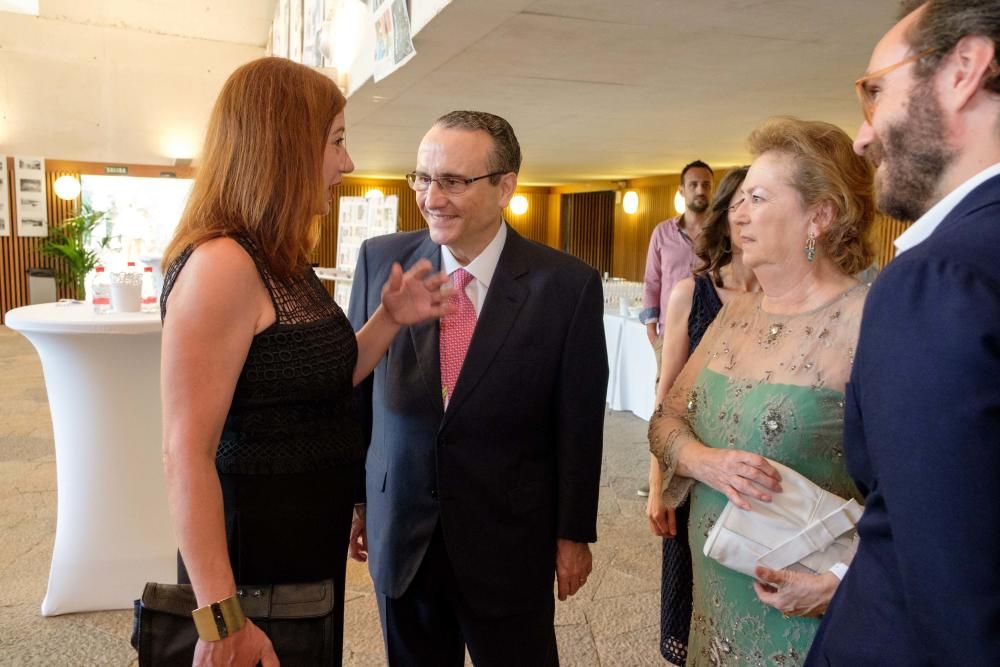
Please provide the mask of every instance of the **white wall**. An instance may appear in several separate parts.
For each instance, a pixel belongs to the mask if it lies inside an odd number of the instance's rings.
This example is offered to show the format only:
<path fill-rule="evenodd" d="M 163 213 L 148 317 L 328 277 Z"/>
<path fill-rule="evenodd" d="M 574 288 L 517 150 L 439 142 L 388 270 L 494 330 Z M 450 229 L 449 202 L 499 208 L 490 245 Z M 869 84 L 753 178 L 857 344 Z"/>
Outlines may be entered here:
<path fill-rule="evenodd" d="M 84 24 L 60 19 L 0 13 L 0 154 L 37 155 L 55 159 L 153 164 L 172 164 L 171 143 L 187 144 L 196 150 L 200 145 L 210 109 L 225 79 L 239 65 L 264 55 L 263 45 L 239 44 L 208 38 L 187 38 L 119 25 Z"/>

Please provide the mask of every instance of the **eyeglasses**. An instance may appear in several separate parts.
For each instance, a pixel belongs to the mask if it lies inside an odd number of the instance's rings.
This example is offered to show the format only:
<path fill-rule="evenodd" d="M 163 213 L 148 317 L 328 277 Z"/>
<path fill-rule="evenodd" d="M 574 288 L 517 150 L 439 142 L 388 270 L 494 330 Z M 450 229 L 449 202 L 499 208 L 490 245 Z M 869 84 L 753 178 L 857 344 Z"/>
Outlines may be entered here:
<path fill-rule="evenodd" d="M 868 82 L 876 78 L 882 77 L 899 68 L 918 61 L 935 52 L 937 48 L 932 48 L 866 75 L 856 80 L 855 85 L 856 92 L 864 115 L 865 121 L 871 124 L 877 99 L 876 98 L 878 91 L 868 87 Z"/>
<path fill-rule="evenodd" d="M 415 191 L 420 192 L 428 191 L 433 182 L 437 182 L 440 189 L 448 194 L 457 195 L 464 193 L 472 183 L 477 181 L 506 173 L 501 171 L 471 178 L 466 178 L 455 176 L 432 177 L 428 175 L 415 172 L 406 173 L 407 184 Z"/>
<path fill-rule="evenodd" d="M 727 207 L 730 214 L 735 213 L 738 209 L 745 201 L 745 197 L 741 197 L 738 201 L 731 202 L 731 204 Z"/>

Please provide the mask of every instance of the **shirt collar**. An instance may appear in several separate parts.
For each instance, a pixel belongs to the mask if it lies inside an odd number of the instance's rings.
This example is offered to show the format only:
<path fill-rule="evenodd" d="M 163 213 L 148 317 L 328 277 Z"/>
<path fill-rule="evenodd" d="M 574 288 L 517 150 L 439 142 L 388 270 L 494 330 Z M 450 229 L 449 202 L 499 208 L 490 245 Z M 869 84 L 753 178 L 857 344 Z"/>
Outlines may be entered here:
<path fill-rule="evenodd" d="M 507 226 L 505 221 L 501 219 L 501 224 L 493 239 L 479 255 L 463 267 L 454 256 L 447 246 L 442 246 L 442 268 L 449 276 L 459 268 L 463 268 L 485 287 L 488 288 L 492 280 L 502 250 L 507 236 Z"/>
<path fill-rule="evenodd" d="M 931 235 L 950 212 L 973 190 L 982 183 L 991 178 L 1000 174 L 1000 163 L 997 163 L 976 174 L 943 198 L 916 221 L 897 238 L 894 243 L 897 256 L 921 243 Z"/>

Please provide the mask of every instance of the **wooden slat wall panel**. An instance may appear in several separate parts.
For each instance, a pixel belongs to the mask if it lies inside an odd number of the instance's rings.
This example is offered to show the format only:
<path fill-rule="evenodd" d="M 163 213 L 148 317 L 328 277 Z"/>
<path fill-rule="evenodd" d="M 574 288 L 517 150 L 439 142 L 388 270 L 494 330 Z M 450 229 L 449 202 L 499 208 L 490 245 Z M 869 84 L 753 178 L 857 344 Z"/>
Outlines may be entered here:
<path fill-rule="evenodd" d="M 563 195 L 562 208 L 562 235 L 565 251 L 583 260 L 602 273 L 611 271 L 613 250 L 615 194 L 611 192 L 595 192 Z"/>
<path fill-rule="evenodd" d="M 518 217 L 505 208 L 505 217 L 522 235 L 555 248 L 562 248 L 574 254 L 565 244 L 572 243 L 581 254 L 577 255 L 592 265 L 603 262 L 597 246 L 588 244 L 601 244 L 601 236 L 562 238 L 566 231 L 562 222 L 562 212 L 573 208 L 573 219 L 597 215 L 596 211 L 587 209 L 595 205 L 601 210 L 608 210 L 607 201 L 599 198 L 591 200 L 581 199 L 587 194 L 609 197 L 613 213 L 613 234 L 610 240 L 611 260 L 607 268 L 599 269 L 629 280 L 642 281 L 650 235 L 658 223 L 677 214 L 673 207 L 673 199 L 679 185 L 679 175 L 656 178 L 657 185 L 627 187 L 639 194 L 639 208 L 634 215 L 625 214 L 620 204 L 614 202 L 614 193 L 602 192 L 564 195 L 524 192 L 529 201 L 528 213 Z M 336 189 L 331 213 L 323 220 L 323 234 L 315 261 L 324 266 L 334 266 L 336 258 L 338 196 L 363 196 L 371 187 L 379 187 L 386 195 L 395 194 L 400 197 L 400 232 L 422 229 L 425 223 L 416 204 L 414 194 L 404 181 L 380 181 L 345 179 L 344 183 Z M 894 255 L 893 241 L 907 227 L 904 223 L 879 215 L 872 230 L 872 237 L 879 266 L 883 268 Z M 723 177 L 726 170 L 720 170 L 717 178 Z"/>
<path fill-rule="evenodd" d="M 549 195 L 545 192 L 517 192 L 528 199 L 528 210 L 522 215 L 514 214 L 508 206 L 503 212 L 504 217 L 515 230 L 524 237 L 542 244 L 547 244 L 549 235 Z"/>
<path fill-rule="evenodd" d="M 561 222 L 561 218 L 562 194 L 548 194 L 548 233 L 545 243 L 552 248 L 561 249 L 563 245 L 561 234 L 562 229 Z"/>
<path fill-rule="evenodd" d="M 626 215 L 605 183 L 595 183 L 593 189 L 577 184 L 572 188 L 592 191 L 563 194 L 548 188 L 527 188 L 518 192 L 528 197 L 529 207 L 525 214 L 517 216 L 507 209 L 504 213 L 509 222 L 525 237 L 558 248 L 564 248 L 602 271 L 631 280 L 642 281 L 650 235 L 658 222 L 675 215 L 672 198 L 679 184 L 679 175 L 634 180 L 626 186 L 639 194 L 639 210 L 633 215 Z M 16 236 L 16 205 L 13 177 L 8 179 L 6 195 L 11 213 L 11 237 L 0 237 L 0 324 L 6 311 L 28 304 L 27 268 L 38 267 L 58 268 L 57 260 L 43 256 L 39 251 L 44 239 Z M 385 194 L 399 196 L 399 231 L 421 230 L 425 224 L 417 206 L 414 194 L 403 179 L 347 179 L 335 189 L 331 212 L 321 221 L 321 238 L 312 260 L 320 266 L 335 266 L 339 196 L 363 196 L 370 188 L 377 187 Z M 63 174 L 102 173 L 104 165 L 47 160 L 47 203 L 50 225 L 57 225 L 74 211 L 79 202 L 65 202 L 54 195 L 52 183 Z M 880 215 L 871 231 L 879 266 L 884 267 L 894 256 L 893 240 L 905 229 L 905 224 Z M 157 176 L 165 170 L 175 171 L 180 178 L 194 176 L 191 168 L 147 167 L 129 165 L 130 175 Z M 13 158 L 8 158 L 8 174 L 13 174 Z M 69 296 L 64 288 L 59 288 L 59 298 Z"/>
<path fill-rule="evenodd" d="M 371 188 L 378 188 L 385 196 L 396 195 L 399 199 L 398 231 L 415 231 L 425 228 L 425 222 L 416 203 L 415 193 L 410 189 L 405 180 L 385 180 L 345 178 L 343 182 L 333 190 L 333 200 L 330 213 L 322 220 L 320 241 L 312 260 L 320 266 L 331 267 L 336 266 L 336 248 L 339 214 L 339 197 L 344 196 L 364 196 Z M 550 218 L 550 196 L 547 188 L 531 188 L 524 191 L 517 191 L 528 199 L 529 206 L 526 214 L 516 215 L 508 207 L 504 211 L 504 216 L 516 230 L 526 238 L 551 245 L 553 227 L 558 228 L 558 218 Z"/>
<path fill-rule="evenodd" d="M 632 281 L 642 281 L 650 237 L 655 226 L 660 222 L 676 215 L 673 205 L 673 198 L 679 184 L 679 176 L 673 176 L 666 179 L 667 183 L 650 186 L 627 188 L 637 192 L 639 199 L 638 208 L 635 214 L 626 214 L 619 203 L 614 206 L 614 227 L 612 275 Z"/>
<path fill-rule="evenodd" d="M 878 214 L 875 220 L 870 236 L 875 250 L 876 260 L 880 269 L 885 267 L 895 256 L 894 240 L 908 227 L 906 223 Z"/>
<path fill-rule="evenodd" d="M 7 192 L 3 193 L 8 199 L 11 222 L 11 236 L 0 237 L 0 325 L 7 311 L 29 304 L 27 269 L 32 268 L 52 268 L 59 272 L 64 268 L 61 261 L 42 255 L 41 249 L 46 238 L 17 236 L 16 213 L 16 203 L 14 194 L 13 157 L 7 159 L 8 176 Z M 50 228 L 59 224 L 75 211 L 78 201 L 63 201 L 55 195 L 51 184 L 62 175 L 70 174 L 79 178 L 79 172 L 47 171 L 45 179 L 48 220 Z M 66 287 L 60 286 L 57 291 L 58 298 L 68 298 L 70 295 Z"/>
<path fill-rule="evenodd" d="M 321 234 L 319 243 L 311 261 L 322 267 L 336 267 L 338 222 L 339 218 L 339 198 L 343 196 L 352 196 L 363 197 L 370 189 L 377 188 L 386 196 L 395 195 L 399 198 L 399 210 L 398 227 L 399 231 L 410 231 L 422 228 L 424 224 L 423 218 L 416 205 L 414 194 L 404 180 L 377 180 L 345 178 L 343 182 L 333 189 L 333 197 L 330 213 L 321 220 Z"/>

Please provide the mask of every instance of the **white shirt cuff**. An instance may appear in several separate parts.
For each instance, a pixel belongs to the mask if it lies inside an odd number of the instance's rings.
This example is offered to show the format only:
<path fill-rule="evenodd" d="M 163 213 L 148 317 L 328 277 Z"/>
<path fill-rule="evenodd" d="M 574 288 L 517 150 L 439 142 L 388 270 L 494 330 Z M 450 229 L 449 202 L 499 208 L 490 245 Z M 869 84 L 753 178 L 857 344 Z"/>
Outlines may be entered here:
<path fill-rule="evenodd" d="M 838 562 L 830 567 L 829 572 L 835 575 L 838 579 L 842 581 L 847 572 L 849 567 L 846 563 Z"/>

